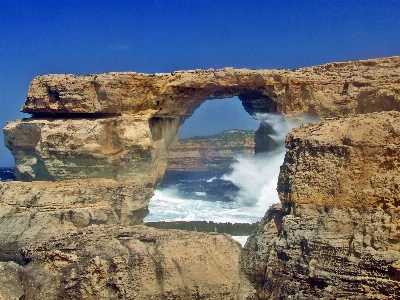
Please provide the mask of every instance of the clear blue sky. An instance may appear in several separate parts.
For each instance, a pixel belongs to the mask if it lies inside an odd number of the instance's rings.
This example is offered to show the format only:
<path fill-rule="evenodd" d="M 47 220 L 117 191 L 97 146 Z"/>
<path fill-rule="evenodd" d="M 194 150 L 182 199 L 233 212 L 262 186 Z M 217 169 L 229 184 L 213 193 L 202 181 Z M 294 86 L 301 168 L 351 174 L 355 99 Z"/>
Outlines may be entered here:
<path fill-rule="evenodd" d="M 72 73 L 78 75 L 113 71 L 166 72 L 183 69 L 232 67 L 239 68 L 294 68 L 331 62 L 400 55 L 400 0 L 365 1 L 259 0 L 211 1 L 207 0 L 165 1 L 159 0 L 101 1 L 70 0 L 60 1 L 36 1 L 0 0 L 0 123 L 3 128 L 6 121 L 28 116 L 18 112 L 24 101 L 29 83 L 36 75 L 54 73 Z M 8 150 L 0 143 L 0 166 L 9 166 L 14 163 Z"/>

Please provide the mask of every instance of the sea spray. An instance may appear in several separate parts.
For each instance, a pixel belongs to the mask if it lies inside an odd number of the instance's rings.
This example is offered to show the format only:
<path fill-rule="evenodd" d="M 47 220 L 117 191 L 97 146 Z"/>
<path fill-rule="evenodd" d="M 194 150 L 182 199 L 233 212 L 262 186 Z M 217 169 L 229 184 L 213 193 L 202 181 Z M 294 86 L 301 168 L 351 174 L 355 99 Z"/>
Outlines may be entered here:
<path fill-rule="evenodd" d="M 236 201 L 248 207 L 247 209 L 254 210 L 254 213 L 259 212 L 262 216 L 269 206 L 279 201 L 276 188 L 280 167 L 283 161 L 285 153 L 284 141 L 286 134 L 295 126 L 290 122 L 286 121 L 282 115 L 274 114 L 257 114 L 256 118 L 265 123 L 269 124 L 273 129 L 274 133 L 270 135 L 277 144 L 277 148 L 270 152 L 259 153 L 251 157 L 240 156 L 236 158 L 236 162 L 232 164 L 233 171 L 229 174 L 225 174 L 222 178 L 230 181 L 240 189 L 236 196 Z"/>
<path fill-rule="evenodd" d="M 294 122 L 288 122 L 284 116 L 276 114 L 259 114 L 255 116 L 262 122 L 267 123 L 272 126 L 274 133 L 270 135 L 277 144 L 277 148 L 271 152 L 259 153 L 252 157 L 239 156 L 232 166 L 233 170 L 227 174 L 213 174 L 205 172 L 179 172 L 175 175 L 168 171 L 162 183 L 151 200 L 149 208 L 150 214 L 145 218 L 145 222 L 160 221 L 190 221 L 203 220 L 207 221 L 241 223 L 245 222 L 252 223 L 260 220 L 270 205 L 279 202 L 278 195 L 276 189 L 280 167 L 284 159 L 285 152 L 284 141 L 286 135 L 293 127 L 314 120 L 308 117 L 299 119 Z"/>

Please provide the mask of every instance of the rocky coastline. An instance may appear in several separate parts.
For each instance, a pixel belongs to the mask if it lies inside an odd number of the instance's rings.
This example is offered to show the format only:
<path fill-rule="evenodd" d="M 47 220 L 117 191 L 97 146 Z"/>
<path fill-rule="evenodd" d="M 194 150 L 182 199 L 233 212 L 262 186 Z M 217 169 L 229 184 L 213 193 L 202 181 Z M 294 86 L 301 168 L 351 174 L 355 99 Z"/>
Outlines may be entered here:
<path fill-rule="evenodd" d="M 235 69 L 179 71 L 167 74 L 113 73 L 82 76 L 68 75 L 46 75 L 33 78 L 22 111 L 33 117 L 7 123 L 4 129 L 5 143 L 14 156 L 16 181 L 0 182 L 0 299 L 298 299 L 398 299 L 400 287 L 400 224 L 399 206 L 400 166 L 400 56 L 359 61 L 334 63 L 294 70 L 259 70 Z M 143 224 L 149 202 L 166 169 L 169 153 L 176 142 L 179 127 L 205 100 L 238 96 L 248 114 L 271 112 L 283 114 L 288 120 L 306 114 L 320 117 L 322 121 L 294 128 L 286 137 L 287 150 L 278 181 L 280 203 L 269 209 L 243 248 L 227 234 L 152 228 Z M 267 139 L 269 126 L 261 126 L 258 135 Z M 256 140 L 253 149 L 262 149 L 266 146 Z"/>

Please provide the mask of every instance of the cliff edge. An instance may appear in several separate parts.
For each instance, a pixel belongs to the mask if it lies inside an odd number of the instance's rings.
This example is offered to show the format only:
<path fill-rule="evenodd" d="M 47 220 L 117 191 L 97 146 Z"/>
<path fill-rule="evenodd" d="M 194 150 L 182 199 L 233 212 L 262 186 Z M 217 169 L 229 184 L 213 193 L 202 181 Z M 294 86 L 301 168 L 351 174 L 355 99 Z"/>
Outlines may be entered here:
<path fill-rule="evenodd" d="M 243 251 L 242 266 L 257 289 L 256 299 L 285 299 L 291 297 L 298 299 L 398 299 L 400 288 L 400 189 L 400 133 L 399 112 L 381 112 L 308 124 L 294 130 L 286 136 L 287 153 L 279 175 L 278 190 L 282 204 L 271 207 L 256 230 L 250 237 Z"/>

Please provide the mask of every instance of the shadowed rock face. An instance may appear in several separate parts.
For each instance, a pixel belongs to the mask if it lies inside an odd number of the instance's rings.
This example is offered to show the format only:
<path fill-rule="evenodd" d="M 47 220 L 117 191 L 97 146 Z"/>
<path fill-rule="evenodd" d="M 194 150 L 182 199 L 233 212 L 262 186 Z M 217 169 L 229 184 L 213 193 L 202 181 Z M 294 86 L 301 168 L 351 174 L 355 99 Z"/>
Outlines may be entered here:
<path fill-rule="evenodd" d="M 399 112 L 384 112 L 309 124 L 293 130 L 286 138 L 287 151 L 278 182 L 278 190 L 283 208 L 276 206 L 268 211 L 257 229 L 248 240 L 242 258 L 242 266 L 257 289 L 257 299 L 281 299 L 289 296 L 310 299 L 397 299 L 400 288 L 400 208 L 399 188 L 400 184 L 400 133 Z"/>

